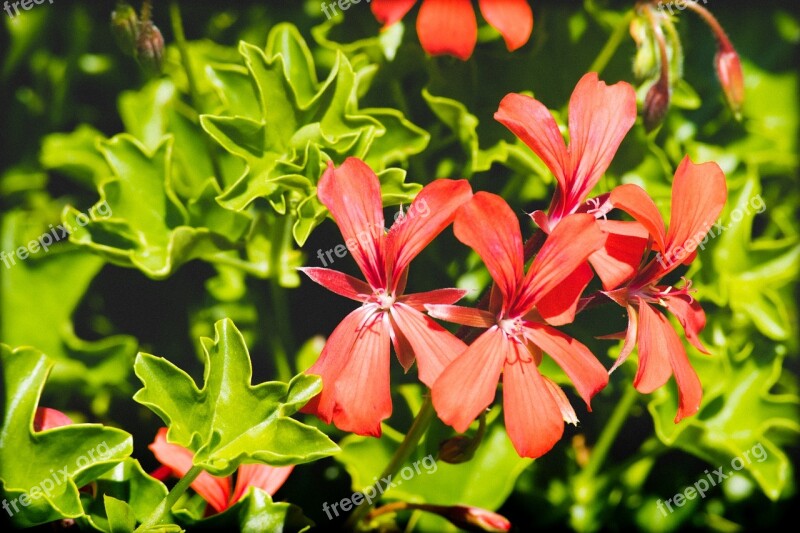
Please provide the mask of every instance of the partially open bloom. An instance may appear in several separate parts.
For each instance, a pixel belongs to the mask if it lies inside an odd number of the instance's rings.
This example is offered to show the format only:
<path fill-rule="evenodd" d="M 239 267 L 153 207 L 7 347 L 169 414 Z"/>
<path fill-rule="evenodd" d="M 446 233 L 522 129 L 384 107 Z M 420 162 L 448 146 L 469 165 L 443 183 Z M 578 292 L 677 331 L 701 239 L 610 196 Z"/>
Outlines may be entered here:
<path fill-rule="evenodd" d="M 471 56 L 477 41 L 477 21 L 471 0 L 422 0 L 417 21 L 417 30 L 422 48 L 432 55 L 451 54 L 465 61 Z M 509 51 L 516 50 L 528 41 L 533 27 L 533 14 L 527 0 L 479 0 L 482 15 L 490 25 L 497 29 L 503 37 Z M 372 0 L 372 10 L 377 19 L 388 27 L 402 19 L 415 4 L 417 0 Z"/>
<path fill-rule="evenodd" d="M 636 94 L 631 84 L 622 82 L 609 86 L 599 80 L 596 73 L 588 73 L 581 78 L 571 96 L 569 103 L 569 144 L 567 145 L 553 116 L 544 104 L 531 97 L 512 93 L 502 100 L 495 118 L 507 127 L 538 155 L 554 175 L 557 186 L 547 212 L 537 211 L 530 214 L 536 224 L 546 233 L 552 232 L 563 218 L 575 213 L 585 212 L 595 216 L 608 237 L 603 248 L 590 255 L 588 259 L 606 289 L 615 287 L 635 273 L 647 241 L 647 232 L 637 222 L 605 221 L 606 196 L 585 200 L 607 169 L 623 139 L 636 120 Z M 584 262 L 565 278 L 560 291 L 553 293 L 551 300 L 542 301 L 540 306 L 562 309 L 560 319 L 551 323 L 558 324 L 570 323 L 574 318 L 576 298 L 587 286 L 592 277 L 592 271 Z"/>
<path fill-rule="evenodd" d="M 245 495 L 250 487 L 260 488 L 272 496 L 281 487 L 292 471 L 293 466 L 279 467 L 273 467 L 261 464 L 243 464 L 237 471 L 235 487 L 232 491 L 232 477 L 218 477 L 203 471 L 190 485 L 208 504 L 213 511 L 206 514 L 223 512 L 241 499 Z M 170 473 L 179 478 L 184 476 L 192 467 L 193 455 L 191 451 L 176 444 L 168 443 L 166 439 L 167 428 L 160 428 L 153 443 L 148 446 L 159 462 L 163 464 Z M 155 476 L 164 479 L 163 469 Z"/>
<path fill-rule="evenodd" d="M 604 243 L 606 237 L 590 214 L 578 214 L 565 218 L 551 233 L 525 275 L 522 239 L 519 224 L 510 207 L 498 196 L 480 191 L 456 216 L 454 227 L 457 238 L 472 248 L 481 256 L 495 283 L 489 311 L 446 305 L 426 305 L 431 316 L 474 327 L 489 328 L 447 367 L 432 388 L 433 404 L 440 418 L 461 433 L 493 401 L 498 380 L 503 376 L 503 398 L 506 428 L 514 447 L 521 456 L 538 457 L 550 450 L 563 434 L 564 422 L 577 423 L 577 416 L 561 388 L 538 371 L 544 351 L 563 368 L 588 406 L 592 397 L 608 383 L 608 374 L 586 346 L 545 323 L 547 316 L 536 306 L 550 291 L 559 290 L 563 279 Z"/>
<path fill-rule="evenodd" d="M 337 170 L 331 163 L 319 183 L 318 196 L 336 221 L 347 245 L 365 278 L 365 282 L 340 272 L 324 268 L 301 268 L 311 279 L 338 294 L 360 302 L 361 306 L 346 317 L 330 336 L 318 360 L 306 373 L 322 376 L 323 391 L 304 407 L 303 411 L 315 414 L 327 423 L 334 422 L 340 429 L 363 435 L 381 435 L 381 421 L 389 417 L 392 410 L 389 379 L 390 340 L 405 371 L 417 360 L 420 380 L 428 386 L 432 385 L 444 367 L 466 348 L 465 344 L 424 314 L 424 304 L 453 304 L 465 294 L 464 290 L 444 289 L 415 294 L 404 294 L 409 264 L 453 219 L 458 208 L 471 198 L 472 190 L 465 180 L 436 180 L 422 189 L 406 213 L 385 233 L 379 181 L 374 172 L 360 160 L 350 157 Z"/>
<path fill-rule="evenodd" d="M 725 175 L 716 163 L 694 164 L 686 157 L 676 171 L 673 182 L 671 219 L 668 231 L 656 206 L 644 190 L 633 184 L 622 185 L 611 192 L 610 201 L 613 206 L 627 212 L 647 228 L 652 238 L 656 255 L 623 287 L 605 293 L 628 310 L 629 322 L 622 351 L 612 370 L 624 362 L 636 343 L 639 351 L 639 368 L 633 384 L 640 392 L 649 393 L 663 385 L 674 374 L 679 390 L 679 406 L 675 422 L 695 413 L 699 408 L 702 397 L 702 387 L 679 338 L 664 314 L 655 309 L 660 305 L 677 317 L 685 332 L 687 340 L 699 350 L 708 353 L 697 336 L 705 325 L 705 313 L 691 295 L 690 281 L 682 289 L 658 284 L 663 277 L 681 265 L 691 263 L 696 256 L 696 249 L 703 240 L 724 206 L 727 194 Z"/>

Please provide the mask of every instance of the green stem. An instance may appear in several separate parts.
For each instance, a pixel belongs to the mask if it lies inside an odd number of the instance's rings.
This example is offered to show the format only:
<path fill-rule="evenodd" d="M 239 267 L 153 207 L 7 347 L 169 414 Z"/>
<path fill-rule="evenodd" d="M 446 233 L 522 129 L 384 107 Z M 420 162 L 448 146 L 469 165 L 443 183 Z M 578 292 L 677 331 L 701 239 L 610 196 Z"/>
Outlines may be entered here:
<path fill-rule="evenodd" d="M 586 466 L 582 471 L 580 477 L 586 480 L 590 480 L 597 474 L 604 462 L 619 432 L 624 424 L 627 420 L 631 410 L 635 404 L 638 398 L 638 393 L 634 387 L 628 386 L 623 395 L 605 426 L 599 438 L 592 451 L 589 461 Z"/>
<path fill-rule="evenodd" d="M 286 291 L 280 284 L 274 273 L 270 278 L 270 295 L 272 306 L 274 323 L 269 334 L 271 341 L 273 356 L 275 362 L 277 375 L 279 381 L 288 382 L 292 377 L 293 373 L 289 361 L 287 344 L 290 342 L 288 336 L 290 331 L 289 324 L 289 311 L 287 303 Z"/>
<path fill-rule="evenodd" d="M 587 72 L 597 72 L 599 75 L 606 67 L 627 35 L 629 26 L 634 15 L 634 11 L 630 9 L 625 15 L 618 25 L 614 30 L 596 58 L 589 68 Z"/>
<path fill-rule="evenodd" d="M 193 466 L 178 482 L 167 495 L 135 531 L 142 532 L 159 524 L 176 503 L 189 487 L 194 480 L 204 471 L 200 466 Z"/>
<path fill-rule="evenodd" d="M 394 476 L 408 460 L 433 420 L 435 413 L 430 395 L 424 401 L 407 434 L 381 475 L 379 480 L 373 487 L 376 493 L 380 492 L 381 480 L 389 476 Z M 364 500 L 352 513 L 347 522 L 347 528 L 355 531 L 357 524 L 367 515 L 372 505 Z"/>
<path fill-rule="evenodd" d="M 195 111 L 200 116 L 202 107 L 194 71 L 191 64 L 191 60 L 184 31 L 180 9 L 177 1 L 173 0 L 170 4 L 170 16 L 176 44 L 178 48 L 181 59 L 181 63 L 186 74 L 189 93 L 190 98 Z M 217 155 L 209 137 L 203 136 L 214 173 L 218 180 L 222 181 L 221 167 L 218 160 Z"/>

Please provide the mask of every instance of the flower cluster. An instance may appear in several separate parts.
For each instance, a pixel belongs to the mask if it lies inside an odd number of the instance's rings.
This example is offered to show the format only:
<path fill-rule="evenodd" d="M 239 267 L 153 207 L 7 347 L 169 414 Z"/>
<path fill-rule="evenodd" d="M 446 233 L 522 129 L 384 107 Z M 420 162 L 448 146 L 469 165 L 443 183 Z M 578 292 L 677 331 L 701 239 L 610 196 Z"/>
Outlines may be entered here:
<path fill-rule="evenodd" d="M 603 287 L 596 296 L 614 301 L 628 310 L 628 331 L 609 337 L 625 339 L 621 355 L 611 370 L 621 364 L 638 344 L 639 365 L 633 386 L 648 394 L 675 376 L 680 398 L 676 422 L 698 411 L 703 391 L 682 344 L 660 307 L 676 315 L 692 345 L 705 352 L 698 336 L 705 323 L 704 311 L 691 295 L 690 282 L 680 289 L 662 283 L 662 279 L 680 265 L 655 260 L 661 255 L 673 257 L 718 216 L 727 197 L 725 177 L 716 163 L 695 164 L 686 157 L 674 175 L 671 223 L 667 231 L 658 209 L 643 188 L 628 183 L 598 197 L 587 199 L 636 119 L 635 90 L 624 81 L 608 87 L 593 72 L 580 79 L 569 102 L 569 145 L 565 141 L 554 118 L 540 101 L 517 93 L 504 97 L 495 116 L 531 148 L 555 175 L 557 186 L 548 210 L 530 213 L 545 238 L 527 269 L 528 255 L 517 217 L 502 197 L 485 192 L 473 192 L 467 182 L 439 179 L 424 187 L 415 201 L 429 204 L 431 216 L 425 220 L 414 216 L 360 244 L 353 255 L 366 281 L 326 268 L 305 268 L 302 272 L 331 291 L 362 303 L 333 331 L 318 361 L 306 372 L 322 376 L 324 390 L 304 409 L 344 430 L 365 435 L 381 435 L 381 422 L 392 414 L 389 379 L 390 344 L 406 372 L 417 360 L 420 380 L 431 389 L 433 405 L 440 418 L 461 433 L 493 402 L 498 382 L 502 383 L 506 429 L 519 455 L 536 458 L 550 450 L 563 434 L 564 422 L 577 424 L 577 416 L 561 387 L 538 370 L 545 353 L 563 369 L 588 407 L 593 396 L 607 385 L 609 373 L 585 345 L 556 328 L 573 322 L 581 309 L 582 295 L 596 273 Z M 452 222 L 456 238 L 474 250 L 482 259 L 494 282 L 486 309 L 454 306 L 466 292 L 449 288 L 407 295 L 406 283 L 410 261 Z M 346 240 L 364 228 L 384 225 L 378 177 L 362 161 L 350 158 L 337 168 L 330 164 L 319 184 L 318 198 L 330 211 Z M 469 346 L 430 317 L 485 330 Z M 633 220 L 609 220 L 607 215 L 614 210 L 626 212 Z M 692 249 L 682 264 L 689 264 L 697 254 Z"/>

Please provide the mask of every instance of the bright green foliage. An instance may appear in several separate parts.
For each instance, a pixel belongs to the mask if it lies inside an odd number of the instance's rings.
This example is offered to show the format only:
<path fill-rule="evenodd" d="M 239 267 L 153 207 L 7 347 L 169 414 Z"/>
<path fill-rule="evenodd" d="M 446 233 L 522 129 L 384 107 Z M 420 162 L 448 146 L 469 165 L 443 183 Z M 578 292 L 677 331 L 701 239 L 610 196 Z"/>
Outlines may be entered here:
<path fill-rule="evenodd" d="M 320 379 L 314 376 L 298 375 L 290 383 L 268 382 L 253 386 L 250 357 L 241 334 L 228 319 L 217 322 L 215 339 L 201 339 L 206 356 L 203 388 L 199 390 L 190 376 L 165 359 L 140 353 L 133 368 L 145 387 L 134 395 L 135 400 L 153 410 L 170 427 L 167 436 L 169 442 L 181 445 L 195 453 L 194 464 L 215 475 L 229 476 L 243 463 L 261 462 L 278 466 L 308 462 L 336 453 L 338 447 L 320 431 L 289 418 L 322 389 Z"/>
<path fill-rule="evenodd" d="M 251 487 L 246 495 L 240 500 L 222 513 L 203 519 L 196 518 L 184 510 L 178 510 L 175 514 L 180 524 L 193 530 L 207 530 L 211 531 L 228 530 L 237 530 L 249 533 L 256 533 L 264 531 L 273 531 L 287 533 L 299 533 L 307 530 L 315 524 L 304 516 L 301 509 L 295 505 L 283 502 L 274 502 L 268 493 L 258 488 Z"/>
<path fill-rule="evenodd" d="M 340 53 L 327 79 L 319 83 L 310 50 L 295 27 L 282 23 L 271 30 L 265 50 L 244 42 L 238 47 L 248 71 L 230 68 L 210 70 L 216 89 L 223 95 L 242 93 L 249 76 L 255 89 L 258 107 L 235 102 L 229 104 L 231 115 L 203 115 L 202 126 L 223 148 L 247 162 L 247 171 L 237 182 L 225 190 L 220 198 L 222 204 L 232 209 L 242 210 L 257 198 L 266 198 L 278 212 L 296 211 L 298 215 L 293 232 L 298 243 L 302 244 L 316 225 L 324 219 L 327 210 L 316 200 L 315 185 L 324 170 L 326 162 L 332 159 L 338 164 L 348 156 L 361 157 L 378 172 L 423 150 L 428 140 L 427 134 L 406 120 L 398 111 L 390 109 L 358 109 L 357 100 L 359 81 L 348 59 Z M 386 204 L 409 202 L 419 188 L 404 184 L 404 173 L 395 172 L 384 176 L 382 189 Z"/>
<path fill-rule="evenodd" d="M 25 527 L 65 518 L 76 518 L 84 514 L 78 489 L 91 482 L 129 455 L 132 450 L 132 440 L 129 434 L 121 430 L 96 424 L 74 424 L 39 432 L 34 432 L 33 423 L 40 396 L 52 364 L 43 353 L 31 348 L 20 348 L 13 350 L 3 343 L 0 347 L 5 394 L 4 401 L 3 425 L 0 431 L 0 478 L 5 498 L 19 500 L 19 511 L 11 517 L 15 525 Z"/>

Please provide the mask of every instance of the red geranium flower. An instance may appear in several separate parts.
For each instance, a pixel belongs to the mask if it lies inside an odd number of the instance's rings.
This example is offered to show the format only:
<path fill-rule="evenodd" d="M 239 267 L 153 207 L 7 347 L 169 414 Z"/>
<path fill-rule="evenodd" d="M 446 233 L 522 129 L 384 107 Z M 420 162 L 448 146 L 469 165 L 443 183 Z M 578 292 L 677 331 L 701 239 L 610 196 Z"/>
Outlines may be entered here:
<path fill-rule="evenodd" d="M 664 385 L 673 373 L 679 389 L 679 406 L 675 422 L 693 414 L 699 409 L 702 397 L 702 387 L 679 338 L 665 315 L 655 309 L 655 305 L 661 305 L 677 317 L 685 332 L 687 340 L 704 354 L 708 352 L 697 337 L 707 322 L 702 308 L 691 296 L 690 281 L 682 289 L 658 284 L 664 276 L 683 264 L 690 264 L 696 256 L 696 249 L 721 212 L 727 197 L 725 177 L 717 163 L 693 164 L 687 156 L 676 170 L 673 182 L 671 223 L 666 233 L 664 221 L 654 203 L 643 189 L 633 184 L 626 184 L 616 188 L 610 195 L 610 204 L 627 212 L 644 225 L 652 236 L 657 255 L 623 287 L 605 293 L 628 311 L 629 323 L 622 351 L 612 370 L 624 362 L 636 343 L 639 349 L 639 367 L 634 382 L 636 389 L 647 394 Z"/>
<path fill-rule="evenodd" d="M 548 167 L 555 177 L 557 186 L 547 213 L 540 211 L 531 212 L 532 219 L 546 233 L 550 233 L 564 217 L 580 212 L 587 212 L 600 219 L 610 209 L 606 196 L 585 201 L 587 197 L 609 166 L 624 137 L 635 122 L 637 112 L 635 91 L 630 84 L 622 82 L 609 86 L 600 81 L 596 73 L 587 73 L 577 84 L 570 98 L 568 115 L 569 141 L 567 145 L 553 116 L 544 104 L 531 97 L 513 93 L 506 96 L 501 102 L 494 118 L 507 127 L 527 145 Z M 589 256 L 589 261 L 603 283 L 604 289 L 611 289 L 633 276 L 639 263 L 647 242 L 647 231 L 639 223 L 601 220 L 601 228 L 609 234 L 604 247 Z M 578 295 L 586 288 L 593 275 L 588 265 L 583 263 L 566 277 L 559 290 L 540 302 L 539 308 L 551 310 L 551 323 L 562 324 L 571 322 L 574 318 Z"/>
<path fill-rule="evenodd" d="M 339 227 L 347 245 L 365 278 L 365 282 L 337 271 L 324 268 L 301 268 L 311 279 L 338 294 L 363 303 L 360 307 L 348 315 L 331 334 L 318 360 L 306 373 L 322 376 L 323 391 L 304 407 L 303 411 L 315 414 L 327 423 L 334 422 L 340 429 L 358 434 L 380 436 L 381 421 L 389 417 L 392 410 L 389 379 L 390 339 L 400 362 L 406 371 L 417 359 L 420 381 L 431 386 L 444 367 L 466 348 L 465 344 L 424 314 L 424 303 L 455 303 L 467 292 L 456 289 L 444 289 L 415 294 L 404 295 L 408 265 L 453 219 L 458 208 L 471 198 L 472 192 L 466 180 L 436 180 L 421 190 L 405 215 L 397 220 L 389 232 L 385 233 L 379 179 L 368 166 L 356 158 L 349 158 L 336 170 L 331 162 L 318 185 L 318 198 L 329 210 Z"/>
<path fill-rule="evenodd" d="M 249 487 L 257 487 L 272 495 L 280 488 L 293 470 L 294 466 L 276 467 L 260 464 L 243 464 L 237 471 L 235 488 L 231 492 L 232 482 L 231 477 L 218 477 L 204 471 L 190 485 L 208 504 L 213 511 L 205 514 L 213 514 L 223 512 L 237 502 L 246 494 Z M 168 443 L 166 439 L 167 428 L 160 428 L 153 443 L 148 446 L 159 462 L 166 466 L 152 474 L 163 481 L 168 473 L 181 478 L 193 467 L 193 453 L 179 445 Z"/>
<path fill-rule="evenodd" d="M 451 54 L 465 61 L 471 56 L 477 41 L 477 22 L 473 6 L 470 0 L 423 0 L 417 19 L 417 32 L 423 49 L 432 55 Z M 487 22 L 501 33 L 509 51 L 516 50 L 528 41 L 533 27 L 533 16 L 532 11 L 526 0 L 479 0 L 479 7 Z M 415 4 L 417 0 L 372 0 L 372 10 L 377 19 L 388 27 L 402 19 Z"/>
<path fill-rule="evenodd" d="M 602 245 L 606 237 L 590 214 L 578 214 L 565 218 L 551 234 L 525 274 L 522 242 L 519 224 L 512 210 L 501 197 L 481 191 L 457 213 L 454 226 L 456 237 L 480 254 L 495 283 L 489 311 L 446 305 L 427 305 L 431 316 L 474 327 L 488 328 L 468 349 L 446 368 L 432 388 L 433 405 L 442 420 L 461 433 L 493 401 L 498 380 L 503 374 L 503 396 L 506 428 L 518 455 L 535 458 L 543 455 L 559 440 L 563 432 L 564 422 L 578 423 L 575 413 L 561 388 L 537 370 L 545 351 L 565 370 L 588 407 L 592 397 L 608 383 L 608 374 L 586 346 L 545 323 L 536 308 L 543 296 L 558 288 L 566 276 Z"/>

